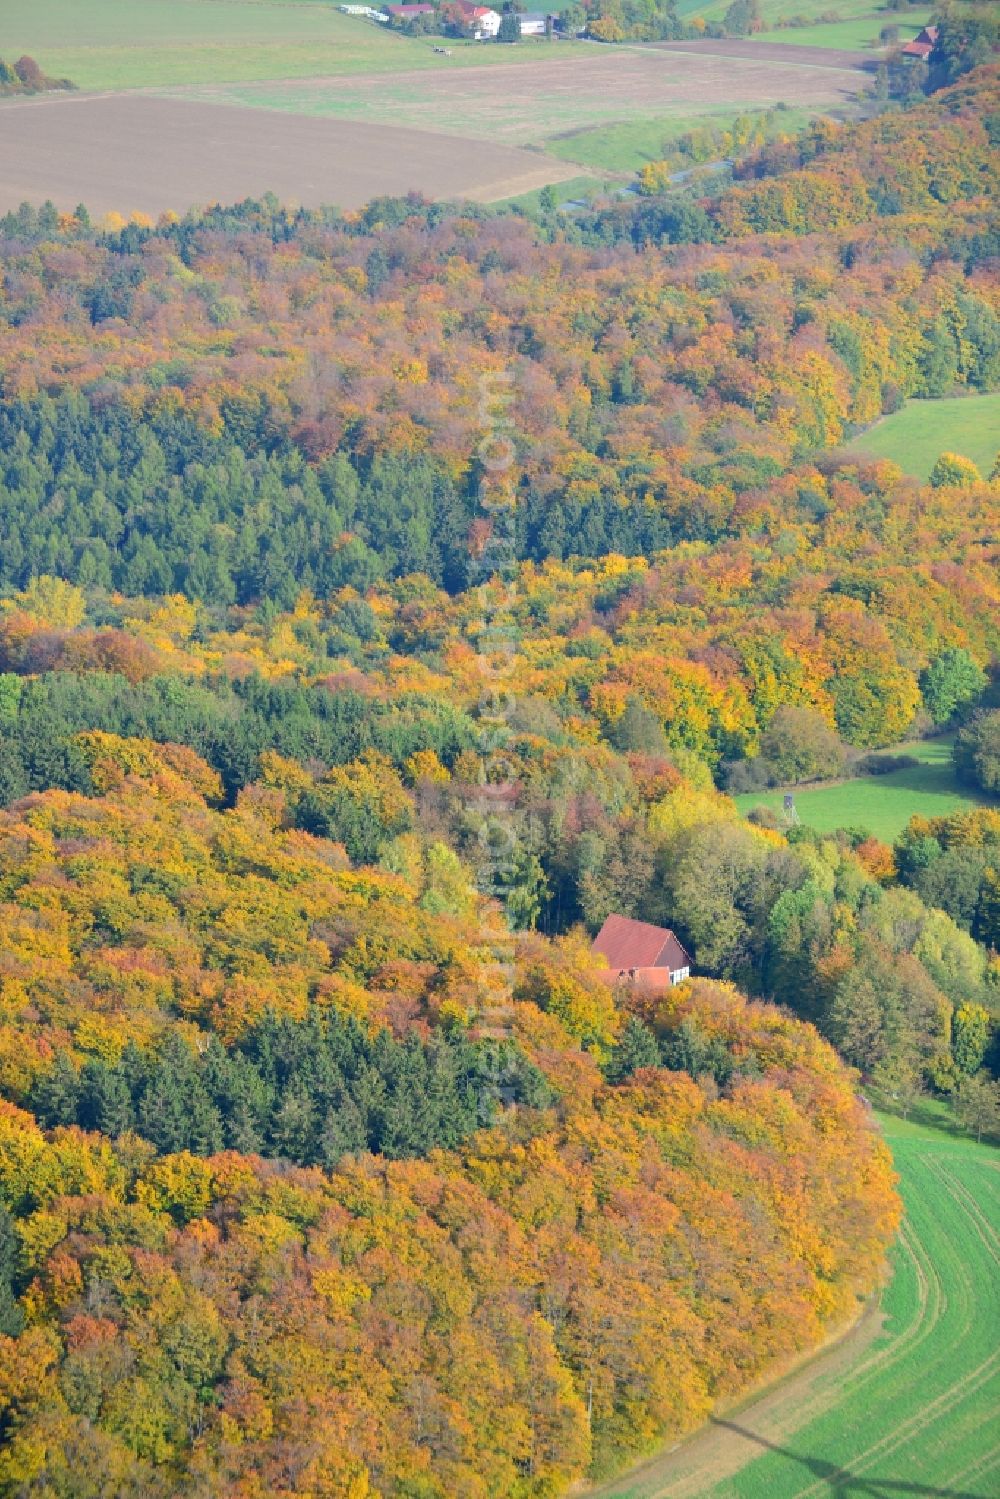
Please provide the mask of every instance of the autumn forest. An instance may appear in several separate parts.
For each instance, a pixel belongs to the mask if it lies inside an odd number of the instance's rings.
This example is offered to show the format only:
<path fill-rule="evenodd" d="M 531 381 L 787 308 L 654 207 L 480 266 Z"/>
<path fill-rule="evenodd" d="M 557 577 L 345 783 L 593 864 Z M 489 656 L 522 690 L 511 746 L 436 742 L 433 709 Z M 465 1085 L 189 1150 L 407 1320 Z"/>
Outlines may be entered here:
<path fill-rule="evenodd" d="M 340 1499 L 554 1499 L 675 1438 L 850 1320 L 881 1282 L 902 1209 L 867 1094 L 932 1098 L 994 1129 L 1000 1005 L 1000 472 L 945 450 L 925 483 L 864 449 L 863 431 L 906 405 L 1000 388 L 999 68 L 985 66 L 918 100 L 848 125 L 826 121 L 750 149 L 715 195 L 655 191 L 569 213 L 384 199 L 355 214 L 258 201 L 129 223 L 26 207 L 0 221 L 0 1495 Z M 893 843 L 858 825 L 823 833 L 735 796 L 892 770 L 910 742 L 945 735 L 967 803 L 947 816 L 915 814 Z M 589 944 L 612 912 L 671 928 L 692 955 L 694 977 L 661 992 L 607 982 Z M 509 449 L 501 503 L 491 452 Z"/>

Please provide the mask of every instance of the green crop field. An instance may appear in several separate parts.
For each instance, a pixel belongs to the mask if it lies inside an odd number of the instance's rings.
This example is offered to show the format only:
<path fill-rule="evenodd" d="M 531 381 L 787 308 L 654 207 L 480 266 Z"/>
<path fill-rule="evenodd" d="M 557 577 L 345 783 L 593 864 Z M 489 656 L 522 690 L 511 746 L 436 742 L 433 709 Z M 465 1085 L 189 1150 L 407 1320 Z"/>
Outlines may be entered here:
<path fill-rule="evenodd" d="M 813 787 L 792 787 L 800 821 L 820 832 L 832 832 L 839 828 L 863 828 L 886 842 L 893 842 L 913 815 L 942 816 L 985 801 L 956 780 L 951 762 L 950 743 L 946 738 L 898 746 L 888 753 L 906 753 L 922 761 L 919 765 L 874 777 L 870 776 Z M 783 789 L 741 794 L 734 799 L 745 814 L 754 806 L 765 805 L 780 813 L 783 805 Z"/>
<path fill-rule="evenodd" d="M 995 1425 L 1000 1389 L 1000 1152 L 953 1134 L 883 1116 L 881 1122 L 899 1174 L 906 1219 L 891 1254 L 890 1277 L 870 1332 L 823 1356 L 767 1396 L 727 1415 L 678 1451 L 599 1491 L 603 1499 L 819 1499 L 829 1495 L 934 1495 L 949 1499 L 990 1499 L 1000 1491 L 1000 1436 Z"/>
<path fill-rule="evenodd" d="M 945 451 L 960 453 L 975 462 L 985 478 L 1000 452 L 1000 392 L 990 394 L 932 400 L 913 400 L 851 441 L 848 449 L 891 459 L 916 478 L 926 479 L 939 455 Z"/>
<path fill-rule="evenodd" d="M 1000 1349 L 995 1332 L 1000 1322 L 1000 1159 L 995 1151 L 888 1118 L 884 1123 L 899 1174 L 907 1218 L 892 1257 L 892 1279 L 881 1303 L 886 1316 L 884 1335 L 839 1385 L 827 1412 L 789 1438 L 788 1446 L 755 1460 L 724 1488 L 710 1493 L 750 1499 L 808 1499 L 833 1492 L 900 1492 L 995 1496 L 1000 1465 L 1000 1441 L 994 1424 L 1000 1398 Z"/>
<path fill-rule="evenodd" d="M 531 62 L 552 50 L 543 46 L 495 47 L 455 42 L 449 59 L 434 55 L 431 40 L 402 37 L 363 18 L 342 15 L 331 0 L 3 0 L 0 55 L 13 58 L 28 52 L 50 75 L 68 77 L 81 88 L 106 90 L 403 71 Z M 559 43 L 560 56 L 587 49 L 585 44 Z"/>
<path fill-rule="evenodd" d="M 737 111 L 787 104 L 789 129 L 825 108 L 845 105 L 843 71 L 785 65 L 767 57 L 675 56 L 655 49 L 598 47 L 588 43 L 528 41 L 517 47 L 450 41 L 448 57 L 434 52 L 435 37 L 407 38 L 360 17 L 341 15 L 334 0 L 25 0 L 3 0 L 0 56 L 33 55 L 45 71 L 93 92 L 147 91 L 177 95 L 197 103 L 228 104 L 294 114 L 420 129 L 544 149 L 550 138 L 560 138 L 554 155 L 592 173 L 634 171 L 668 139 L 708 117 L 727 120 Z"/>

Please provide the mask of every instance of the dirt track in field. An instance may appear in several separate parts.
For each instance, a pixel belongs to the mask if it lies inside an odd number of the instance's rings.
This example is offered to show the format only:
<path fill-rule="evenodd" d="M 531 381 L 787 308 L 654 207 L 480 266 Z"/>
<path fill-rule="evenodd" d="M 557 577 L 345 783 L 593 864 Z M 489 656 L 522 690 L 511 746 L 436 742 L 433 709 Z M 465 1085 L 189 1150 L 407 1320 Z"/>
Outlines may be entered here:
<path fill-rule="evenodd" d="M 869 52 L 845 50 L 813 46 L 764 42 L 751 39 L 726 38 L 686 42 L 666 42 L 649 44 L 652 50 L 687 53 L 704 57 L 719 56 L 768 62 L 789 66 L 851 69 L 876 72 L 880 58 Z"/>
<path fill-rule="evenodd" d="M 870 1367 L 866 1353 L 881 1332 L 883 1317 L 873 1302 L 845 1335 L 833 1340 L 825 1349 L 806 1356 L 802 1364 L 761 1394 L 741 1403 L 731 1414 L 720 1415 L 688 1439 L 625 1472 L 618 1479 L 593 1490 L 580 1490 L 591 1499 L 677 1499 L 699 1499 L 734 1475 L 767 1445 L 786 1440 L 793 1431 L 820 1411 L 828 1398 L 824 1393 L 826 1382 L 858 1366 Z"/>
<path fill-rule="evenodd" d="M 431 198 L 461 197 L 490 202 L 577 175 L 580 168 L 507 145 L 359 121 L 324 119 L 138 94 L 58 96 L 0 104 L 0 213 L 26 201 L 39 204 L 50 198 L 62 210 L 84 201 L 92 213 L 141 211 L 152 215 L 217 202 L 233 202 L 271 190 L 285 201 L 358 207 L 378 195 L 420 190 Z"/>

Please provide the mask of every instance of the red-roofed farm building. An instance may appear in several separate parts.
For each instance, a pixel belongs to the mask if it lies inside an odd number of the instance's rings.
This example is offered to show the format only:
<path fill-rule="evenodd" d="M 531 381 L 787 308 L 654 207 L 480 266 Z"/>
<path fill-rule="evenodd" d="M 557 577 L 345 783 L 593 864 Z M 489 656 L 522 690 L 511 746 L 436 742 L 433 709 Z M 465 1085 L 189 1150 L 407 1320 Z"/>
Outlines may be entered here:
<path fill-rule="evenodd" d="M 606 967 L 599 976 L 611 983 L 626 981 L 658 989 L 671 987 L 690 976 L 691 958 L 675 934 L 670 930 L 620 915 L 609 916 L 592 944 L 592 952 L 604 960 Z"/>
<path fill-rule="evenodd" d="M 938 28 L 932 25 L 924 27 L 912 41 L 904 45 L 901 50 L 903 56 L 926 61 L 933 50 L 938 36 Z"/>

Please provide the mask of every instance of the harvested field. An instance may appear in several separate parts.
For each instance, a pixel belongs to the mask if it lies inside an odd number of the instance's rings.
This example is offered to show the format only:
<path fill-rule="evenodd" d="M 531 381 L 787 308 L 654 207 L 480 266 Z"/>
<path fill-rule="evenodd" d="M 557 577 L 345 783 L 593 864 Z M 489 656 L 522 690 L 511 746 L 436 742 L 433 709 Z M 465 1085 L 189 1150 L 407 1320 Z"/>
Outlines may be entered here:
<path fill-rule="evenodd" d="M 346 208 L 359 206 L 375 196 L 418 190 L 433 198 L 465 197 L 478 201 L 505 199 L 578 174 L 576 166 L 501 144 L 484 148 L 481 141 L 396 128 L 390 125 L 275 115 L 265 110 L 226 108 L 200 102 L 126 94 L 47 97 L 0 104 L 0 211 L 51 199 L 62 210 L 83 202 L 95 213 L 183 211 L 193 205 L 236 201 L 271 190 L 285 200 L 310 205 L 333 203 Z"/>
<path fill-rule="evenodd" d="M 517 143 L 533 142 L 570 130 L 653 115 L 694 114 L 722 105 L 739 108 L 766 107 L 782 102 L 818 109 L 841 105 L 869 83 L 859 64 L 821 63 L 789 60 L 789 48 L 774 47 L 775 58 L 637 46 L 608 49 L 595 45 L 585 53 L 560 53 L 531 65 L 494 65 L 487 70 L 443 67 L 440 72 L 400 72 L 391 78 L 373 75 L 211 86 L 171 91 L 171 96 L 254 106 L 293 113 L 363 119 Z"/>

